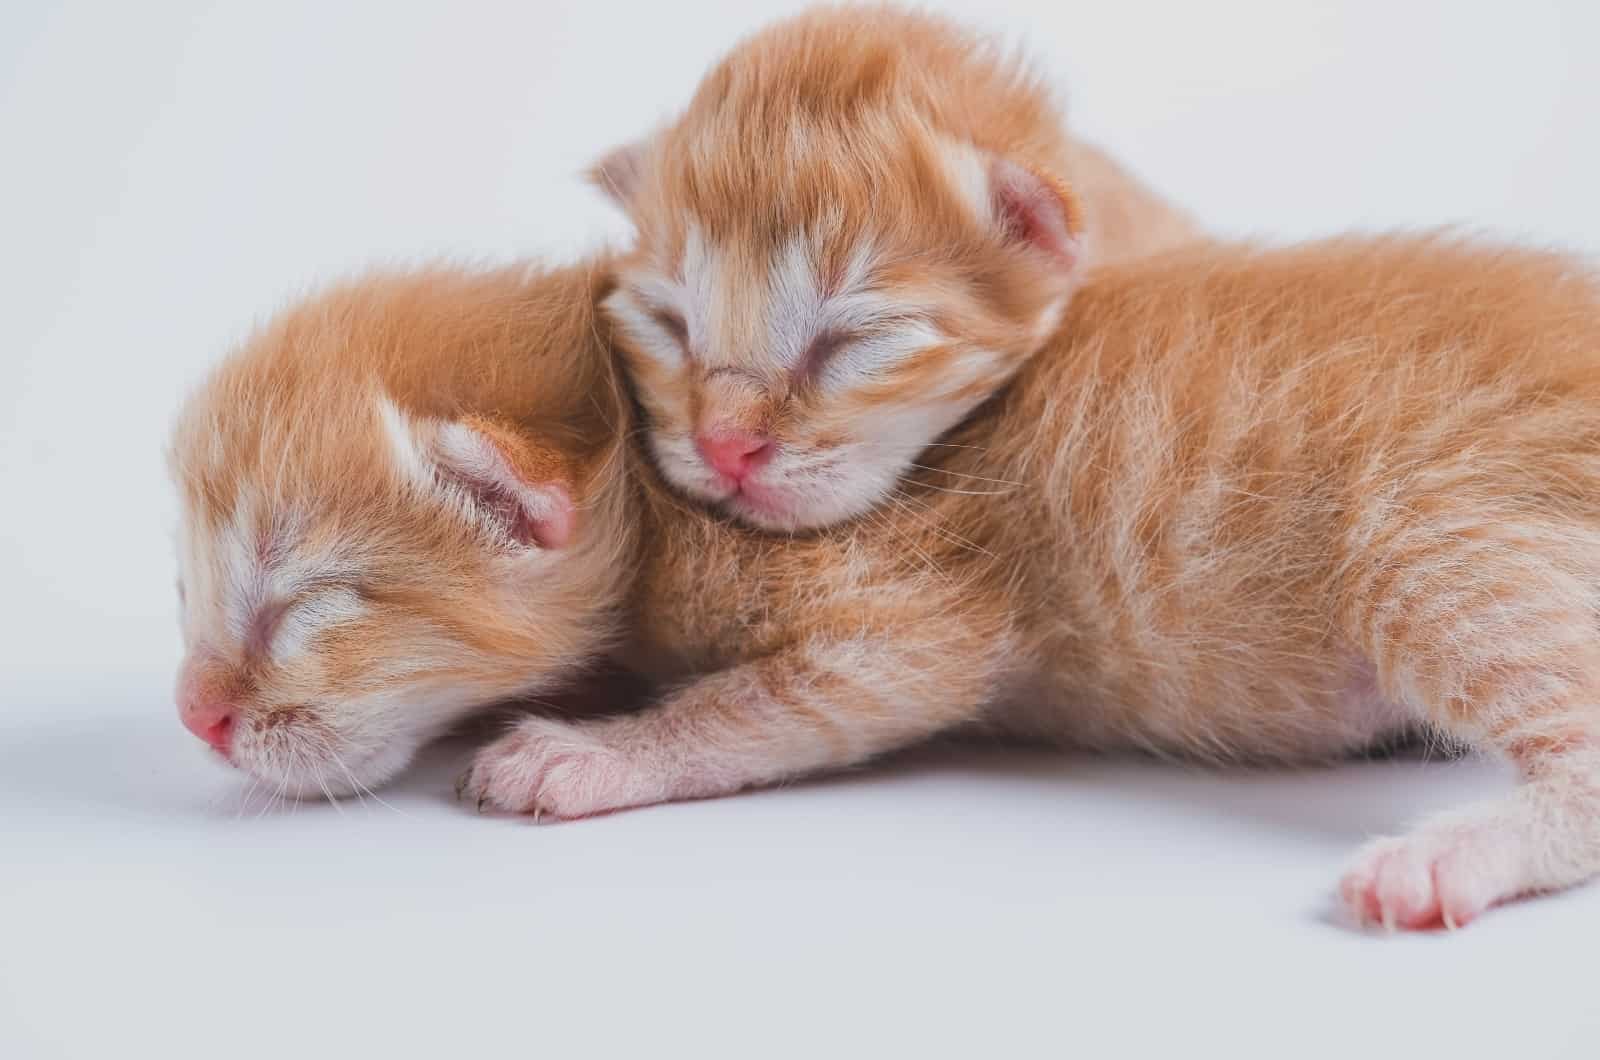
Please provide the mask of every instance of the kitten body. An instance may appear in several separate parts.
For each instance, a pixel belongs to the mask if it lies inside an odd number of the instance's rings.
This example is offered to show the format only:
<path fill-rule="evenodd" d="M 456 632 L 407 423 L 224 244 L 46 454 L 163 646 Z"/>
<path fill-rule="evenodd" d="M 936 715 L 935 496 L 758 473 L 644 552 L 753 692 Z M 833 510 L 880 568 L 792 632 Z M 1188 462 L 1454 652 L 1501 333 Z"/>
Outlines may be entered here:
<path fill-rule="evenodd" d="M 1497 900 L 1586 879 L 1600 862 L 1600 299 L 1593 276 L 1563 258 L 1428 239 L 1339 240 L 1280 251 L 1204 246 L 1106 272 L 1080 292 L 1060 334 L 1008 390 L 938 448 L 883 508 L 826 534 L 786 540 L 725 524 L 652 480 L 635 452 L 645 542 L 625 659 L 671 691 L 641 714 L 578 725 L 532 718 L 478 756 L 467 787 L 499 808 L 574 817 L 668 799 L 711 796 L 855 763 L 958 726 L 984 727 L 1090 748 L 1135 748 L 1204 759 L 1301 761 L 1362 749 L 1400 730 L 1418 729 L 1510 757 L 1525 780 L 1510 800 L 1425 823 L 1415 834 L 1371 846 L 1343 884 L 1355 913 L 1394 926 L 1465 923 Z"/>
<path fill-rule="evenodd" d="M 620 283 L 607 303 L 648 420 L 649 439 L 662 472 L 678 488 L 762 529 L 792 530 L 830 525 L 876 505 L 921 450 L 1004 384 L 1050 336 L 1071 293 L 1095 264 L 1137 256 L 1195 237 L 1193 224 L 1098 149 L 1071 139 L 1051 91 L 1021 56 L 944 18 L 887 7 L 824 7 L 772 25 L 738 46 L 706 77 L 682 115 L 646 141 L 617 150 L 598 167 L 595 180 L 623 206 L 638 229 L 637 245 L 619 266 Z"/>

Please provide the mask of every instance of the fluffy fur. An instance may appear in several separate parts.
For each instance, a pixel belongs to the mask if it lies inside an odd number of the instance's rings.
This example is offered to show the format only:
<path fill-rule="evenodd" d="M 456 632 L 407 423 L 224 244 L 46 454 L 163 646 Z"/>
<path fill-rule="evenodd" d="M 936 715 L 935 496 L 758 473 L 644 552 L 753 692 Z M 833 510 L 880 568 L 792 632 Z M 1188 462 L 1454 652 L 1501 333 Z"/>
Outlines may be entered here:
<path fill-rule="evenodd" d="M 341 765 L 376 783 L 424 737 L 470 705 L 556 685 L 592 660 L 624 626 L 615 657 L 667 691 L 640 713 L 580 722 L 530 717 L 476 756 L 463 789 L 488 807 L 574 817 L 669 799 L 712 796 L 863 761 L 942 731 L 971 726 L 1088 748 L 1141 748 L 1197 758 L 1299 760 L 1338 755 L 1407 728 L 1507 756 L 1524 776 L 1513 797 L 1436 820 L 1365 850 L 1341 886 L 1356 915 L 1395 926 L 1460 925 L 1499 900 L 1579 882 L 1600 868 L 1600 296 L 1593 275 L 1564 258 L 1431 239 L 1341 240 L 1279 251 L 1207 245 L 1104 271 L 1080 292 L 1060 333 L 1009 389 L 938 446 L 886 506 L 829 534 L 782 540 L 728 523 L 655 480 L 585 306 L 605 290 L 585 273 L 422 273 L 343 288 L 288 314 L 228 363 L 189 407 L 174 455 L 184 500 L 185 621 L 192 680 L 237 698 L 245 717 L 234 760 L 274 783 L 341 785 Z M 559 547 L 544 545 L 552 483 L 572 497 L 575 516 Z M 451 423 L 474 432 L 465 463 L 437 438 Z"/>
<path fill-rule="evenodd" d="M 647 417 L 652 449 L 663 473 L 680 489 L 756 526 L 780 530 L 822 527 L 876 505 L 922 449 L 1002 386 L 1052 332 L 1089 262 L 1142 254 L 1191 237 L 1190 223 L 1096 149 L 1070 140 L 1050 92 L 1023 59 L 943 18 L 884 7 L 819 8 L 768 28 L 741 45 L 707 76 L 684 114 L 648 141 L 619 149 L 597 167 L 595 180 L 626 208 L 640 235 L 608 306 Z"/>
<path fill-rule="evenodd" d="M 941 446 L 883 509 L 826 535 L 785 542 L 731 526 L 678 499 L 639 468 L 644 542 L 625 659 L 674 691 L 640 714 L 577 725 L 534 718 L 478 756 L 467 786 L 497 808 L 574 817 L 665 799 L 711 796 L 855 763 L 948 729 L 970 725 L 1086 748 L 1137 748 L 1217 760 L 1302 760 L 1342 754 L 1410 728 L 1507 756 L 1525 777 L 1512 799 L 1437 820 L 1366 850 L 1342 887 L 1356 915 L 1400 927 L 1466 923 L 1496 901 L 1589 878 L 1600 861 L 1600 299 L 1593 276 L 1566 259 L 1432 239 L 1339 240 L 1284 251 L 1204 246 L 1105 272 L 1081 291 L 1060 334 L 1008 391 Z"/>
<path fill-rule="evenodd" d="M 229 358 L 189 400 L 177 426 L 170 459 L 182 502 L 179 563 L 186 658 L 178 685 L 181 709 L 226 708 L 234 718 L 229 758 L 274 790 L 293 793 L 346 792 L 381 783 L 405 764 L 418 746 L 476 706 L 541 692 L 574 662 L 601 652 L 612 633 L 630 545 L 629 524 L 615 509 L 623 494 L 596 484 L 617 467 L 619 403 L 605 358 L 594 354 L 594 305 L 604 273 L 597 266 L 553 271 L 429 269 L 368 277 L 323 293 L 285 312 Z M 607 527 L 603 535 L 582 532 L 591 521 Z"/>

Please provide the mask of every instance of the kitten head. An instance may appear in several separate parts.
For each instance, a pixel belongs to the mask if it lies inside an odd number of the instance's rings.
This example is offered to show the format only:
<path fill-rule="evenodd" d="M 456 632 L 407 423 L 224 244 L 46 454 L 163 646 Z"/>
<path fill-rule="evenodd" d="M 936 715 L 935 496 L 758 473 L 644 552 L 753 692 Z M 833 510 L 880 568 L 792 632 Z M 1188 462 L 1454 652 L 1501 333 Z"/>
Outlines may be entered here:
<path fill-rule="evenodd" d="M 279 791 L 345 793 L 386 781 L 426 741 L 476 707 L 546 689 L 599 649 L 618 595 L 622 527 L 599 477 L 612 428 L 585 410 L 595 364 L 583 305 L 592 295 L 581 276 L 431 270 L 366 279 L 316 297 L 283 315 L 220 367 L 185 407 L 171 453 L 181 501 L 179 592 L 186 656 L 178 682 L 179 714 L 189 728 L 233 763 Z"/>
<path fill-rule="evenodd" d="M 788 530 L 826 525 L 865 511 L 883 498 L 917 454 L 1003 385 L 1052 332 L 1081 273 L 1085 255 L 1077 201 L 1055 174 L 1061 153 L 1040 143 L 1039 125 L 1059 137 L 1059 117 L 1024 73 L 938 20 L 845 8 L 803 18 L 748 41 L 705 80 L 684 117 L 649 141 L 621 148 L 596 167 L 594 178 L 628 213 L 640 237 L 606 306 L 648 426 L 651 448 L 664 475 L 680 489 L 762 528 Z"/>

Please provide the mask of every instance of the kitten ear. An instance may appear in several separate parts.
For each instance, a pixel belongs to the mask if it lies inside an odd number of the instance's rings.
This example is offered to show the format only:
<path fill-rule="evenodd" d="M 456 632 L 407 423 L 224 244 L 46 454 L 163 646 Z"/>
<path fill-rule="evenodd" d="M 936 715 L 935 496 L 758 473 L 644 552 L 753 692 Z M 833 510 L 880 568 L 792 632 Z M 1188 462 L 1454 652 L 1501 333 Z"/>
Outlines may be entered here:
<path fill-rule="evenodd" d="M 1085 262 L 1084 226 L 1081 205 L 1072 190 L 1062 181 L 1013 160 L 967 150 L 955 162 L 958 188 L 975 212 L 1005 242 L 1037 250 L 1054 268 L 1066 273 L 1076 273 Z"/>
<path fill-rule="evenodd" d="M 442 478 L 468 495 L 478 512 L 518 545 L 554 549 L 567 545 L 574 528 L 574 512 L 562 459 L 553 450 L 531 444 L 511 429 L 473 418 L 447 423 L 439 428 L 435 449 L 436 467 Z"/>
<path fill-rule="evenodd" d="M 1010 238 L 1026 243 L 1042 251 L 1063 268 L 1074 271 L 1082 262 L 1084 251 L 1082 211 L 1076 196 L 1065 183 L 1007 159 L 997 158 L 990 163 L 989 174 L 993 214 Z"/>
<path fill-rule="evenodd" d="M 626 212 L 630 212 L 644 176 L 646 158 L 652 146 L 652 137 L 615 147 L 588 170 L 587 179 Z"/>
<path fill-rule="evenodd" d="M 474 416 L 457 421 L 413 421 L 386 399 L 379 403 L 386 434 L 402 474 L 414 485 L 457 504 L 466 517 L 520 548 L 560 549 L 571 540 L 577 525 L 566 460 L 556 451 L 529 441 L 513 428 Z"/>

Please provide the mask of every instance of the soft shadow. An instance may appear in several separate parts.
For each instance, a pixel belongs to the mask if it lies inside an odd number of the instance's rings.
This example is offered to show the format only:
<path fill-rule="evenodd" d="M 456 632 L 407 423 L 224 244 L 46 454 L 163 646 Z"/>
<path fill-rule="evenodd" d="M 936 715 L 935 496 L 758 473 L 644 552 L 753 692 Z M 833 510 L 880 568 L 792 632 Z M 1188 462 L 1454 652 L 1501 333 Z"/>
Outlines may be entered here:
<path fill-rule="evenodd" d="M 1456 762 L 1402 755 L 1385 760 L 1355 760 L 1299 769 L 1232 768 L 1210 769 L 1132 756 L 1110 757 L 1023 747 L 942 740 L 894 755 L 857 770 L 798 781 L 786 788 L 870 791 L 950 777 L 975 789 L 1026 786 L 1041 800 L 1108 799 L 1158 813 L 1240 821 L 1302 835 L 1312 833 L 1351 842 L 1403 829 L 1420 815 L 1510 788 L 1510 771 L 1492 763 L 1470 759 Z M 0 803 L 58 811 L 70 807 L 165 817 L 176 815 L 241 816 L 265 812 L 268 792 L 252 789 L 252 780 L 213 760 L 163 712 L 143 716 L 52 720 L 10 730 L 0 753 Z M 424 749 L 410 769 L 377 793 L 387 805 L 435 806 L 455 801 L 454 786 L 475 749 L 504 730 L 513 714 L 497 710 Z M 293 810 L 299 813 L 335 811 L 329 804 L 306 801 Z"/>
<path fill-rule="evenodd" d="M 0 752 L 0 803 L 55 812 L 73 808 L 163 816 L 200 812 L 217 800 L 226 789 L 231 770 L 207 759 L 196 741 L 183 732 L 168 710 L 145 717 L 137 715 L 43 720 L 29 726 L 10 728 Z"/>
<path fill-rule="evenodd" d="M 1115 797 L 1118 802 L 1173 815 L 1230 820 L 1303 836 L 1321 836 L 1354 844 L 1373 836 L 1402 831 L 1426 814 L 1511 789 L 1514 775 L 1509 767 L 1479 758 L 1455 758 L 1413 749 L 1304 767 L 1206 766 L 1136 755 L 1110 755 L 946 740 L 898 753 L 861 769 L 795 782 L 797 787 L 832 789 L 896 785 L 922 778 L 953 778 L 976 787 L 1026 784 L 1043 800 Z"/>
<path fill-rule="evenodd" d="M 172 818 L 176 816 L 240 817 L 271 816 L 286 812 L 301 814 L 335 813 L 341 810 L 323 800 L 273 801 L 268 786 L 214 759 L 164 710 L 149 714 L 90 718 L 50 719 L 8 729 L 0 746 L 0 806 L 58 814 L 80 812 Z M 377 793 L 386 804 L 431 803 L 451 795 L 455 778 L 483 736 L 469 733 L 450 737 L 424 749 L 411 769 Z M 341 801 L 346 805 L 360 802 L 352 797 Z"/>

